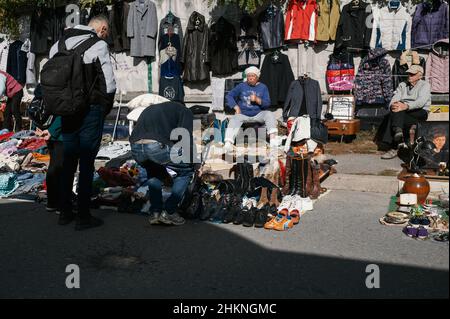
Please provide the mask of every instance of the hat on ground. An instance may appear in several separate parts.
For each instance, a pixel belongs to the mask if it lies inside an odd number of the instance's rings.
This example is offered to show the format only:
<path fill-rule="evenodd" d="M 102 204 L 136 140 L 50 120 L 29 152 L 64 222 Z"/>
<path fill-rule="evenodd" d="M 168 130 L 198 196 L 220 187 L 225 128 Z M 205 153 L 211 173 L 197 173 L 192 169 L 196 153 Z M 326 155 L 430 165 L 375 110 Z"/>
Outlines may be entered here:
<path fill-rule="evenodd" d="M 413 74 L 417 74 L 418 72 L 422 72 L 420 73 L 424 74 L 424 68 L 419 65 L 412 65 L 406 72 L 406 73 Z"/>
<path fill-rule="evenodd" d="M 256 67 L 252 66 L 253 67 L 249 67 L 245 70 L 245 74 L 247 75 L 250 74 L 254 74 L 259 78 L 261 74 L 260 70 Z"/>

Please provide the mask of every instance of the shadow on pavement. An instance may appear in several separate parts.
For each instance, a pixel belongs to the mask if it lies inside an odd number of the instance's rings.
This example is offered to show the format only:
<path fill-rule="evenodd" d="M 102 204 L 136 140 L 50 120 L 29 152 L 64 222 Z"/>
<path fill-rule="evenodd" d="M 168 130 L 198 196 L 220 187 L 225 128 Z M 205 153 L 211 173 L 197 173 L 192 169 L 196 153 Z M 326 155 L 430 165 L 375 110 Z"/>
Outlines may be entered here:
<path fill-rule="evenodd" d="M 74 231 L 73 225 L 57 226 L 57 215 L 45 212 L 43 207 L 32 203 L 0 202 L 0 298 L 206 298 L 287 298 L 291 299 L 300 298 L 448 298 L 448 271 L 442 271 L 378 263 L 381 273 L 381 289 L 369 289 L 365 286 L 367 261 L 362 261 L 270 250 L 213 224 L 190 222 L 181 227 L 150 226 L 144 216 L 124 215 L 107 211 L 96 211 L 95 215 L 104 218 L 106 224 L 101 228 L 80 232 Z M 67 273 L 66 266 L 70 264 L 77 264 L 80 268 L 80 289 L 67 289 L 65 284 Z"/>

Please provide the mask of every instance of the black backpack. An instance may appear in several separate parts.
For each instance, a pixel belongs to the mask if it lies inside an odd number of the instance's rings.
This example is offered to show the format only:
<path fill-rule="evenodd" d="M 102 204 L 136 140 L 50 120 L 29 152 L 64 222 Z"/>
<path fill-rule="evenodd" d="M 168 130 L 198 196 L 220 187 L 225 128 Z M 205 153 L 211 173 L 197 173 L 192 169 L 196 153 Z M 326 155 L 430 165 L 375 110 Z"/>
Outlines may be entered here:
<path fill-rule="evenodd" d="M 43 100 L 48 114 L 60 116 L 69 116 L 79 114 L 88 108 L 89 98 L 98 76 L 94 80 L 91 87 L 87 91 L 85 85 L 86 81 L 85 74 L 85 67 L 83 61 L 84 52 L 101 39 L 94 34 L 88 39 L 84 41 L 74 49 L 68 51 L 64 41 L 70 37 L 70 33 L 68 33 L 60 39 L 58 45 L 58 53 L 49 60 L 44 66 L 41 72 L 41 81 Z"/>

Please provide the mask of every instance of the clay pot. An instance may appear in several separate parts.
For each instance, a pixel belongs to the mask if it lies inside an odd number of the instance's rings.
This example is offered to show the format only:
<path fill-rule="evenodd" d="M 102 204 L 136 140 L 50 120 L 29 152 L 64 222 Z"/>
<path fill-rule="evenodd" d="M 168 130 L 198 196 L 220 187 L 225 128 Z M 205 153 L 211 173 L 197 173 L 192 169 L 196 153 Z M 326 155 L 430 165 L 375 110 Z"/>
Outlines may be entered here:
<path fill-rule="evenodd" d="M 404 178 L 405 182 L 401 192 L 406 193 L 412 193 L 417 194 L 418 204 L 425 204 L 427 198 L 430 191 L 430 185 L 427 179 L 422 175 L 416 174 L 411 175 L 407 176 Z"/>

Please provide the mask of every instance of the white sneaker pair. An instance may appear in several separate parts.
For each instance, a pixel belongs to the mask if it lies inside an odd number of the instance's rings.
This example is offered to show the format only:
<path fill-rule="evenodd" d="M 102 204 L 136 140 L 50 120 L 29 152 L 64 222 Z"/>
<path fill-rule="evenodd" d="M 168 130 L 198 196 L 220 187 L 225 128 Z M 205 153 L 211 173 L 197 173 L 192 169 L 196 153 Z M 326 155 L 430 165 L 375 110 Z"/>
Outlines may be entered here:
<path fill-rule="evenodd" d="M 312 200 L 308 197 L 307 198 L 303 198 L 297 195 L 292 196 L 288 195 L 283 198 L 283 199 L 278 209 L 278 213 L 284 210 L 286 210 L 290 213 L 295 210 L 299 211 L 301 213 L 313 210 L 313 204 Z"/>

